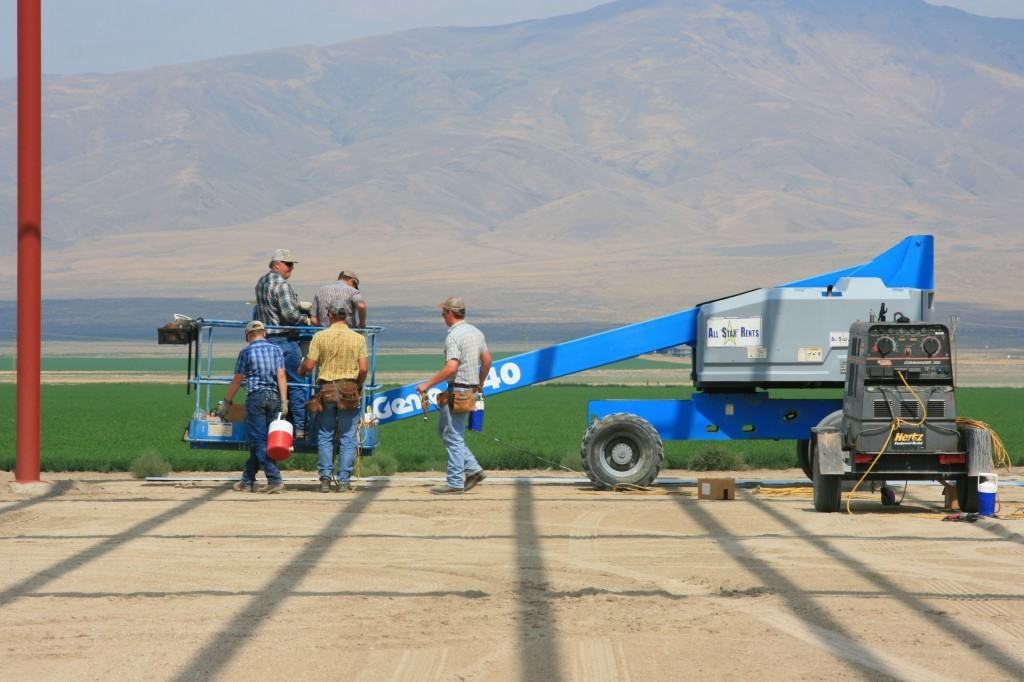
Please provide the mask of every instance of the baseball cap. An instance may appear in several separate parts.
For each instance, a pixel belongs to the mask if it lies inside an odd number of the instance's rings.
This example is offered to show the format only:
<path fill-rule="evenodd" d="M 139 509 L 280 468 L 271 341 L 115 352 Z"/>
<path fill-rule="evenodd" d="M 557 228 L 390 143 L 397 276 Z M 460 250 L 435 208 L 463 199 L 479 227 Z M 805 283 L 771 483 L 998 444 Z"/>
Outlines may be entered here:
<path fill-rule="evenodd" d="M 462 298 L 453 296 L 448 298 L 437 307 L 455 312 L 464 313 L 465 311 L 465 304 Z"/>
<path fill-rule="evenodd" d="M 275 261 L 279 261 L 291 263 L 298 263 L 297 259 L 294 256 L 292 251 L 288 249 L 276 249 L 271 256 L 271 262 Z"/>
<path fill-rule="evenodd" d="M 349 279 L 353 281 L 357 289 L 359 284 L 359 277 L 353 272 L 349 270 L 342 270 L 339 274 L 338 279 Z"/>
<path fill-rule="evenodd" d="M 340 301 L 336 301 L 329 304 L 328 309 L 329 314 L 333 316 L 336 319 L 344 318 L 348 313 L 348 309 L 344 302 Z"/>
<path fill-rule="evenodd" d="M 266 329 L 264 325 L 261 321 L 257 320 L 253 320 L 248 322 L 245 328 L 245 334 L 247 335 L 259 331 L 265 331 Z"/>

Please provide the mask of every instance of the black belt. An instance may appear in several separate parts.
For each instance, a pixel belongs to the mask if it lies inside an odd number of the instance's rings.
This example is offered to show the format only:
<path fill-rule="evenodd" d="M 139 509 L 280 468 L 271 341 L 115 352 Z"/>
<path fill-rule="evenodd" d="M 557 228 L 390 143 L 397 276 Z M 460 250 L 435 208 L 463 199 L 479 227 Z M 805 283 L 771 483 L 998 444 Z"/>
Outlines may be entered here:
<path fill-rule="evenodd" d="M 472 384 L 454 383 L 454 382 L 449 384 L 450 389 L 451 388 L 474 389 L 478 388 L 478 384 Z"/>

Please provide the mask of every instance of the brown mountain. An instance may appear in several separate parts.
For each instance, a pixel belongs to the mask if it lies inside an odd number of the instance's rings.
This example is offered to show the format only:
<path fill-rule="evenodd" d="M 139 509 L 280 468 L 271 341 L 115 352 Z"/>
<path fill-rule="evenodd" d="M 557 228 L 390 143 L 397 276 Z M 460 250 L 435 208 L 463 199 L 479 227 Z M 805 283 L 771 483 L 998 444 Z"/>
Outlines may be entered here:
<path fill-rule="evenodd" d="M 912 0 L 636 0 L 612 3 L 581 14 L 492 28 L 419 30 L 321 48 L 296 48 L 130 73 L 50 78 L 44 83 L 45 289 L 47 296 L 154 295 L 247 297 L 271 250 L 286 245 L 301 254 L 294 281 L 305 298 L 343 267 L 356 269 L 372 302 L 427 305 L 452 292 L 519 317 L 636 319 L 751 287 L 774 284 L 864 260 L 913 232 L 937 235 L 938 297 L 1015 308 L 1016 273 L 1024 264 L 1024 118 L 1024 21 L 982 18 Z M 14 155 L 14 82 L 0 83 L 0 153 Z M 0 210 L 14 216 L 13 163 L 0 178 Z M 8 230 L 2 261 L 9 291 L 13 285 L 13 237 Z"/>

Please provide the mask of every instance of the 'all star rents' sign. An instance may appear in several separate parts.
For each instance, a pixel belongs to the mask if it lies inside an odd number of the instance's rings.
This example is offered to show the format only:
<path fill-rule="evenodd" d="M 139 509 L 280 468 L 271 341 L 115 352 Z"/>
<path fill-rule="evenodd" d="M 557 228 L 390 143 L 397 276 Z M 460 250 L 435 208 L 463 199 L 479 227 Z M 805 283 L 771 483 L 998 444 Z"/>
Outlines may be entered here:
<path fill-rule="evenodd" d="M 741 347 L 761 346 L 763 342 L 761 323 L 761 316 L 740 318 L 728 317 L 714 317 L 708 319 L 705 334 L 705 347 L 726 347 L 730 346 Z"/>

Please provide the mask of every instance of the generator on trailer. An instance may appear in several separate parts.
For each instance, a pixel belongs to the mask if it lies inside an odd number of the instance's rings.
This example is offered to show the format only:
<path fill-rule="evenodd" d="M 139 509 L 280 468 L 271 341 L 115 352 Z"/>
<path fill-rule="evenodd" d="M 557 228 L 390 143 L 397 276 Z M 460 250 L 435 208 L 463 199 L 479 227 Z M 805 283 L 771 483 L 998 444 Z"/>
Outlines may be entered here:
<path fill-rule="evenodd" d="M 809 448 L 816 510 L 836 511 L 840 508 L 841 480 L 950 480 L 955 482 L 959 506 L 964 511 L 977 512 L 977 473 L 991 470 L 991 460 L 982 462 L 982 452 L 966 453 L 958 426 L 953 375 L 953 341 L 947 326 L 935 323 L 914 323 L 897 313 L 896 321 L 888 322 L 882 310 L 874 322 L 856 322 L 851 326 L 843 407 L 814 428 Z"/>
<path fill-rule="evenodd" d="M 946 328 L 931 323 L 934 313 L 933 237 L 926 235 L 911 236 L 866 263 L 768 288 L 757 289 L 707 302 L 670 314 L 495 361 L 482 389 L 487 397 L 675 346 L 688 345 L 692 348 L 694 394 L 688 398 L 661 400 L 594 400 L 588 404 L 586 429 L 581 444 L 582 466 L 595 487 L 651 484 L 663 466 L 663 440 L 794 440 L 798 462 L 815 486 L 815 507 L 824 512 L 837 509 L 840 480 L 863 475 L 864 456 L 875 455 L 873 474 L 903 479 L 929 477 L 957 481 L 965 511 L 973 504 L 967 492 L 970 459 L 958 445 L 952 400 L 952 340 Z M 413 383 L 384 391 L 375 386 L 364 399 L 376 422 L 383 425 L 436 409 L 436 396 L 446 388 L 443 384 L 431 389 L 425 406 Z M 876 448 L 878 435 L 890 427 L 882 423 L 887 415 L 899 434 L 915 433 L 901 414 L 905 408 L 924 421 L 916 426 L 924 435 L 924 445 L 910 453 L 913 437 L 890 450 Z M 835 397 L 773 397 L 772 390 L 835 388 Z M 876 408 L 892 396 L 891 412 L 876 418 Z M 915 409 L 906 395 L 926 395 Z M 942 399 L 944 414 L 926 413 Z M 896 311 L 893 323 L 884 321 L 887 310 Z M 196 376 L 197 386 L 209 382 Z M 903 455 L 887 459 L 894 450 Z"/>

